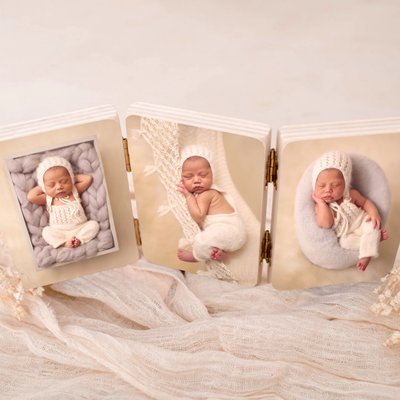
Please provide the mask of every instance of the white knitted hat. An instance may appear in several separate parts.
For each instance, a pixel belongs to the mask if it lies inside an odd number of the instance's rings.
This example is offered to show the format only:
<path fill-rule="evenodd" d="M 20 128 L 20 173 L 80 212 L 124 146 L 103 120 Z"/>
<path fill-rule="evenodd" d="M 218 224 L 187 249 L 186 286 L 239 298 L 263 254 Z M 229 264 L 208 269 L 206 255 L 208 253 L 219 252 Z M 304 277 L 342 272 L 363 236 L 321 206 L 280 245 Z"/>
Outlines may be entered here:
<path fill-rule="evenodd" d="M 211 153 L 206 147 L 199 145 L 190 145 L 185 147 L 184 147 L 181 153 L 180 164 L 181 169 L 183 165 L 183 164 L 187 159 L 191 157 L 196 156 L 204 158 L 209 162 L 212 171 L 214 174 L 213 163 L 213 158 Z"/>
<path fill-rule="evenodd" d="M 323 154 L 320 158 L 316 160 L 313 167 L 312 175 L 312 179 L 313 191 L 315 188 L 316 181 L 318 176 L 323 170 L 331 168 L 338 169 L 342 174 L 344 178 L 345 182 L 345 190 L 344 195 L 348 197 L 350 187 L 352 171 L 352 163 L 351 159 L 349 155 L 343 152 L 339 151 L 331 151 Z"/>
<path fill-rule="evenodd" d="M 42 160 L 36 169 L 36 173 L 38 184 L 44 192 L 44 184 L 43 179 L 45 172 L 49 169 L 53 167 L 62 167 L 66 168 L 71 177 L 73 184 L 74 182 L 74 174 L 71 165 L 68 160 L 62 157 L 58 156 L 51 156 Z"/>

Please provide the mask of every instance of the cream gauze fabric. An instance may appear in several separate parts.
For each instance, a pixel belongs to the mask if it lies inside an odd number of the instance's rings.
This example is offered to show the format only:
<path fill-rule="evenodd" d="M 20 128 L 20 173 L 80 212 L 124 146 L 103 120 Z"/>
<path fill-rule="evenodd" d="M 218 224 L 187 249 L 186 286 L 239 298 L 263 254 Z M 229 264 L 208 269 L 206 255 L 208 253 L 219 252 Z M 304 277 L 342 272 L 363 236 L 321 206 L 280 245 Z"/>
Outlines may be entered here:
<path fill-rule="evenodd" d="M 1 279 L 0 326 L 0 383 L 2 399 L 25 400 L 40 399 L 53 400 L 94 399 L 98 400 L 165 399 L 270 399 L 303 400 L 315 399 L 392 400 L 400 398 L 400 347 L 388 348 L 383 344 L 388 337 L 400 329 L 400 319 L 397 313 L 386 316 L 377 315 L 369 309 L 378 297 L 372 292 L 379 282 L 329 286 L 309 290 L 276 291 L 268 283 L 252 288 L 243 288 L 234 283 L 194 274 L 183 275 L 179 272 L 139 263 L 57 284 L 47 288 L 41 297 L 26 293 L 21 305 L 25 314 L 16 319 L 9 303 L 5 303 L 5 279 Z M 0 249 L 0 264 L 5 268 L 12 262 L 4 251 Z"/>

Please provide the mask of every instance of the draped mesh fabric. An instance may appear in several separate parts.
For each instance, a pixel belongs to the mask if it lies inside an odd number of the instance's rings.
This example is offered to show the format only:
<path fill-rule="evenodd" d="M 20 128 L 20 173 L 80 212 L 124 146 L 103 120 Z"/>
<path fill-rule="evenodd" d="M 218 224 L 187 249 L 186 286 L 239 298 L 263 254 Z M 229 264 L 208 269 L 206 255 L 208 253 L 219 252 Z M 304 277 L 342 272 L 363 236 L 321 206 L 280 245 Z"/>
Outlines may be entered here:
<path fill-rule="evenodd" d="M 1 398 L 18 400 L 39 399 L 212 399 L 353 399 L 368 400 L 400 398 L 400 351 L 398 347 L 389 348 L 382 345 L 388 336 L 400 328 L 399 314 L 387 316 L 376 315 L 369 310 L 377 295 L 372 293 L 376 283 L 328 286 L 310 290 L 277 291 L 267 284 L 252 288 L 246 288 L 210 277 L 189 274 L 185 277 L 171 270 L 140 264 L 132 265 L 53 285 L 40 297 L 26 293 L 23 304 L 25 314 L 19 322 L 4 302 L 0 307 L 0 372 Z"/>

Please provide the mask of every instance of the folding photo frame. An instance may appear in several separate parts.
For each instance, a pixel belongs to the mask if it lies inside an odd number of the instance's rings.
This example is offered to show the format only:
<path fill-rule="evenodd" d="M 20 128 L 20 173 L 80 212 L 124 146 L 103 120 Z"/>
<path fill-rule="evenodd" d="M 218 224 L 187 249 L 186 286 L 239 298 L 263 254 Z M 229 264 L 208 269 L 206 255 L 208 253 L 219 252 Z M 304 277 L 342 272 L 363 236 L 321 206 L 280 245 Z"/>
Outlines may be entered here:
<path fill-rule="evenodd" d="M 375 280 L 391 270 L 399 244 L 400 227 L 396 220 L 399 211 L 399 182 L 396 178 L 399 163 L 396 151 L 400 143 L 400 119 L 394 118 L 377 120 L 283 127 L 276 133 L 276 146 L 272 146 L 271 128 L 266 124 L 141 103 L 129 107 L 126 118 L 126 138 L 122 138 L 118 115 L 113 106 L 97 107 L 35 121 L 0 128 L 0 160 L 1 164 L 0 187 L 4 197 L 0 211 L 0 229 L 26 287 L 35 287 L 136 262 L 141 257 L 152 263 L 182 270 L 209 274 L 247 286 L 256 285 L 260 280 L 262 269 L 266 269 L 267 280 L 277 288 L 283 289 Z M 35 242 L 29 232 L 26 211 L 32 208 L 26 201 L 24 191 L 19 192 L 16 182 L 20 181 L 26 189 L 35 185 L 34 163 L 17 179 L 11 166 L 25 157 L 40 159 L 53 152 L 58 153 L 87 143 L 91 146 L 98 162 L 94 171 L 85 171 L 79 158 L 71 163 L 76 173 L 100 174 L 95 186 L 81 195 L 84 206 L 86 194 L 95 198 L 100 186 L 106 200 L 102 205 L 111 240 L 108 248 L 100 248 L 80 259 L 57 260 L 46 266 L 35 258 Z M 310 233 L 307 224 L 313 225 L 311 183 L 306 176 L 318 155 L 330 150 L 340 150 L 351 154 L 355 164 L 354 186 L 377 203 L 390 237 L 381 243 L 379 257 L 372 260 L 365 272 L 360 272 L 346 262 L 335 264 L 339 253 L 325 242 L 324 232 Z M 189 247 L 205 228 L 195 223 L 191 217 L 184 199 L 177 186 L 181 178 L 182 150 L 190 145 L 206 148 L 213 155 L 213 187 L 228 200 L 243 223 L 245 242 L 240 248 L 229 253 L 227 259 L 222 262 L 210 259 L 202 262 L 184 262 L 176 255 L 183 242 Z M 318 252 L 333 253 L 321 263 Z M 88 216 L 102 223 L 100 217 L 88 210 Z M 44 216 L 41 224 L 46 225 L 45 210 L 40 210 Z M 346 258 L 357 257 L 354 252 Z"/>
<path fill-rule="evenodd" d="M 45 119 L 6 127 L 1 130 L 0 160 L 2 165 L 0 171 L 0 186 L 4 192 L 0 213 L 2 235 L 12 257 L 15 266 L 21 274 L 23 283 L 26 288 L 41 286 L 106 269 L 123 266 L 138 259 L 139 255 L 135 242 L 134 225 L 125 165 L 123 148 L 121 144 L 120 127 L 115 111 L 112 107 L 100 107 Z M 28 203 L 26 190 L 17 189 L 14 181 L 18 180 L 23 188 L 30 188 L 37 184 L 34 176 L 39 160 L 49 154 L 60 154 L 71 158 L 71 163 L 76 172 L 90 172 L 94 178 L 93 183 L 86 193 L 82 194 L 82 203 L 91 201 L 85 197 L 93 197 L 91 206 L 95 207 L 96 198 L 102 198 L 99 210 L 87 210 L 89 218 L 96 218 L 102 228 L 96 238 L 85 246 L 85 251 L 76 260 L 66 257 L 65 253 L 76 252 L 80 253 L 83 248 L 75 249 L 53 249 L 49 252 L 53 254 L 51 262 L 37 260 L 38 242 L 32 243 L 32 237 L 27 228 L 28 216 L 26 210 L 34 211 L 32 205 Z M 71 148 L 90 147 L 81 154 L 70 152 Z M 93 172 L 88 165 L 88 156 L 82 156 L 85 151 L 91 153 Z M 25 165 L 29 161 L 30 167 L 18 169 L 15 164 Z M 46 218 L 44 212 L 37 207 L 35 212 L 41 212 L 42 219 Z M 47 220 L 41 223 L 46 224 Z"/>

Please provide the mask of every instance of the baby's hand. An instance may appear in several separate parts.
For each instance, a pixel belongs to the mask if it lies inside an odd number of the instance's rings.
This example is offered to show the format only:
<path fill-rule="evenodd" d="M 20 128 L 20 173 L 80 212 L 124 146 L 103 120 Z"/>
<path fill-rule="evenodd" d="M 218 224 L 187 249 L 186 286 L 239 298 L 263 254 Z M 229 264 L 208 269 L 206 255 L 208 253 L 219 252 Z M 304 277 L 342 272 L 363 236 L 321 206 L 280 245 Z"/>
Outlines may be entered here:
<path fill-rule="evenodd" d="M 177 186 L 177 190 L 181 193 L 186 197 L 190 196 L 191 194 L 185 187 L 182 182 L 181 180 Z"/>
<path fill-rule="evenodd" d="M 326 202 L 322 199 L 316 196 L 315 192 L 312 193 L 312 198 L 314 201 L 314 202 L 318 204 L 324 203 Z"/>
<path fill-rule="evenodd" d="M 381 224 L 382 224 L 379 216 L 371 215 L 370 214 L 366 220 L 367 221 L 371 221 L 372 225 L 373 225 L 374 229 L 381 229 Z"/>

